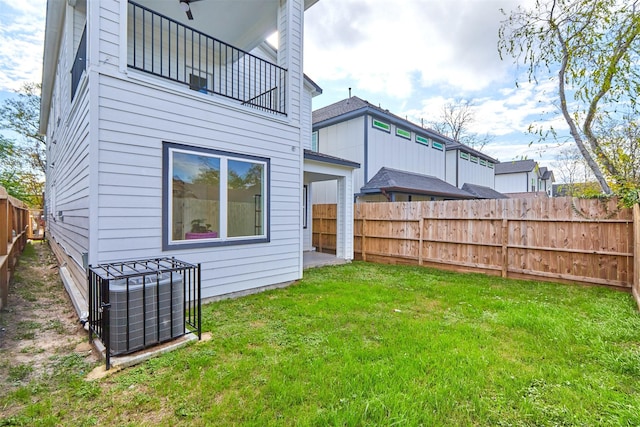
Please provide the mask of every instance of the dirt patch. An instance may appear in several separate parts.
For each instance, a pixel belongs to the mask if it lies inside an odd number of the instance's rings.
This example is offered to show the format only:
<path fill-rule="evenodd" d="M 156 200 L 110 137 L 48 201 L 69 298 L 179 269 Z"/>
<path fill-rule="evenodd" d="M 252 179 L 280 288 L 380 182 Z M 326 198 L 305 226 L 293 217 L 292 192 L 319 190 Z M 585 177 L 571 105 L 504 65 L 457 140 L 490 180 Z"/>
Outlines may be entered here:
<path fill-rule="evenodd" d="M 91 363 L 96 362 L 98 357 L 88 342 L 88 334 L 79 322 L 75 311 L 59 276 L 57 262 L 47 243 L 39 242 L 29 243 L 19 260 L 9 292 L 7 307 L 0 312 L 0 383 L 5 385 L 0 392 L 0 396 L 31 381 L 51 374 L 57 360 L 61 357 L 76 353 Z"/>

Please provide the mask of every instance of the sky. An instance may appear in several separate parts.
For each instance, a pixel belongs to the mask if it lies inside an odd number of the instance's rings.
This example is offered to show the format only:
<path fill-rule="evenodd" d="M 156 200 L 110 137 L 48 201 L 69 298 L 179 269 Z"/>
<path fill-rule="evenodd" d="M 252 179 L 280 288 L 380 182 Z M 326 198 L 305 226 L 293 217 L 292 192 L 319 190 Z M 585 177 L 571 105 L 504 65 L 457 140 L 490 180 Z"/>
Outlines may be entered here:
<path fill-rule="evenodd" d="M 493 138 L 483 151 L 501 161 L 525 158 L 537 160 L 544 167 L 553 163 L 557 151 L 552 144 L 537 143 L 537 136 L 526 133 L 531 124 L 553 124 L 560 132 L 567 127 L 554 104 L 555 86 L 549 83 L 535 84 L 528 83 L 524 69 L 515 66 L 511 58 L 500 59 L 497 48 L 499 26 L 504 17 L 500 9 L 508 11 L 531 0 L 321 0 L 305 12 L 305 73 L 323 89 L 323 94 L 314 98 L 314 110 L 348 97 L 350 87 L 352 94 L 419 124 L 439 120 L 444 103 L 462 99 L 471 103 L 476 118 L 469 130 Z M 0 0 L 0 103 L 26 82 L 41 81 L 46 0 Z"/>
<path fill-rule="evenodd" d="M 558 109 L 554 104 L 555 84 L 549 83 L 529 84 L 525 68 L 516 66 L 511 58 L 500 59 L 497 47 L 499 26 L 505 17 L 500 10 L 510 11 L 520 4 L 527 5 L 526 0 L 321 0 L 305 12 L 305 73 L 323 89 L 323 94 L 314 99 L 314 110 L 348 97 L 350 87 L 352 94 L 419 124 L 439 120 L 444 103 L 465 100 L 472 105 L 475 120 L 469 130 L 482 135 L 489 135 L 493 138 L 483 151 L 501 161 L 525 158 L 534 159 L 547 166 L 554 161 L 557 151 L 554 144 L 538 144 L 538 137 L 527 132 L 532 123 L 551 124 L 560 132 L 567 128 Z"/>

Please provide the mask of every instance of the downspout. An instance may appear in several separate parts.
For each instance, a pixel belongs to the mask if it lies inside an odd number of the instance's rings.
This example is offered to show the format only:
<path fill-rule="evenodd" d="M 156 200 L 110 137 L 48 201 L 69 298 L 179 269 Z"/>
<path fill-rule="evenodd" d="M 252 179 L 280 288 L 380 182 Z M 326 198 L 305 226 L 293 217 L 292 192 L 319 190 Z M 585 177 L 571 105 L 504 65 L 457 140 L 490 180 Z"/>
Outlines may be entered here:
<path fill-rule="evenodd" d="M 368 174 L 368 121 L 369 115 L 365 113 L 363 117 L 364 117 L 364 163 L 363 161 L 364 167 L 364 179 L 363 184 L 365 184 L 369 181 Z"/>
<path fill-rule="evenodd" d="M 459 188 L 459 169 L 458 165 L 459 159 L 460 158 L 459 155 L 460 153 L 458 149 L 456 149 L 455 156 L 456 154 L 456 159 L 455 164 L 456 168 L 455 169 L 456 178 L 455 183 L 456 187 Z"/>

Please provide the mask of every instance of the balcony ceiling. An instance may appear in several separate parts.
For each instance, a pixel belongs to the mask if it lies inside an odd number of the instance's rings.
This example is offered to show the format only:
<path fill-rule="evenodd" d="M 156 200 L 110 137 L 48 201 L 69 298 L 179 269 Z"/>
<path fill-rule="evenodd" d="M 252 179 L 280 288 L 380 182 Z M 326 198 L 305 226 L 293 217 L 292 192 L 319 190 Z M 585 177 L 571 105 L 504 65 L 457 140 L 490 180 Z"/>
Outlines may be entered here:
<path fill-rule="evenodd" d="M 279 0 L 205 0 L 191 1 L 190 6 L 194 19 L 189 21 L 178 0 L 133 0 L 148 8 L 225 42 L 247 51 L 251 50 L 277 30 L 277 13 Z M 305 0 L 305 9 L 316 3 L 319 0 Z"/>

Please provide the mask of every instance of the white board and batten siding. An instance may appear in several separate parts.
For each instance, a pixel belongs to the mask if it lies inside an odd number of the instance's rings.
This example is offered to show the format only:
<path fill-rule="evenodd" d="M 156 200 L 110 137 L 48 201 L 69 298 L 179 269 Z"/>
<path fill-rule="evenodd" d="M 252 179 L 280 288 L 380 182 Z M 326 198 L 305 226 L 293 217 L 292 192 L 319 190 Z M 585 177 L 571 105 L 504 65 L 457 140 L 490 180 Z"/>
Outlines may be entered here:
<path fill-rule="evenodd" d="M 504 193 L 511 193 L 528 192 L 529 188 L 531 176 L 535 176 L 535 174 L 531 173 L 528 178 L 526 171 L 521 173 L 505 174 L 495 175 L 495 190 Z"/>
<path fill-rule="evenodd" d="M 318 130 L 318 150 L 319 152 L 355 162 L 364 165 L 364 117 L 360 116 L 337 124 L 322 128 Z M 312 186 L 312 204 L 337 203 L 337 182 L 335 181 L 326 181 L 314 182 Z M 357 192 L 363 186 L 364 173 L 362 168 L 354 170 L 353 179 L 353 189 Z"/>
<path fill-rule="evenodd" d="M 358 189 L 370 179 L 383 167 L 432 176 L 445 180 L 445 152 L 431 147 L 432 140 L 428 146 L 416 142 L 415 133 L 410 131 L 410 140 L 396 135 L 396 126 L 392 124 L 390 132 L 386 132 L 373 127 L 372 124 L 373 118 L 369 117 L 368 130 L 367 167 L 369 176 L 364 178 L 364 169 L 360 173 L 363 182 L 356 181 L 354 187 Z"/>
<path fill-rule="evenodd" d="M 434 149 L 431 144 L 425 145 L 416 142 L 416 136 L 414 132 L 410 132 L 411 140 L 396 135 L 395 125 L 391 125 L 390 132 L 386 132 L 373 127 L 373 118 L 368 115 L 366 119 L 367 133 L 365 148 L 365 115 L 320 129 L 318 133 L 318 144 L 320 152 L 357 162 L 361 164 L 361 168 L 354 170 L 353 189 L 355 193 L 359 193 L 361 188 L 383 167 L 434 176 L 444 180 L 445 168 L 445 151 Z M 336 192 L 337 188 L 335 182 L 321 182 L 313 185 L 313 203 L 336 203 Z"/>
<path fill-rule="evenodd" d="M 460 155 L 460 150 L 449 150 L 446 154 L 446 181 L 450 184 L 462 188 L 465 183 L 479 185 L 491 188 L 494 188 L 494 168 L 488 167 L 488 161 L 481 164 L 481 160 L 475 157 L 476 161 L 472 161 L 473 156 L 468 153 L 463 159 Z"/>

